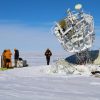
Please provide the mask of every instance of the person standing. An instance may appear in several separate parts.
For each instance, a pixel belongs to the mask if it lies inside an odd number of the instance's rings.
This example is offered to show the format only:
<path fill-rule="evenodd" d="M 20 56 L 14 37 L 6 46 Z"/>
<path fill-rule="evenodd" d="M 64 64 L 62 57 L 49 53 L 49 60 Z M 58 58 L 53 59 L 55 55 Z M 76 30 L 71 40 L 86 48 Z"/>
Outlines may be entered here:
<path fill-rule="evenodd" d="M 47 63 L 48 66 L 50 62 L 50 58 L 52 55 L 52 53 L 49 49 L 48 47 L 47 50 L 45 52 L 46 59 Z"/>
<path fill-rule="evenodd" d="M 10 50 L 11 49 L 7 49 L 4 53 L 3 55 L 4 57 L 5 62 L 4 60 L 4 63 L 6 64 L 4 64 L 6 68 L 12 68 L 12 62 L 11 58 L 12 54 Z"/>
<path fill-rule="evenodd" d="M 14 57 L 15 67 L 17 67 L 17 63 L 19 59 L 19 49 L 18 51 L 15 47 L 14 52 Z"/>

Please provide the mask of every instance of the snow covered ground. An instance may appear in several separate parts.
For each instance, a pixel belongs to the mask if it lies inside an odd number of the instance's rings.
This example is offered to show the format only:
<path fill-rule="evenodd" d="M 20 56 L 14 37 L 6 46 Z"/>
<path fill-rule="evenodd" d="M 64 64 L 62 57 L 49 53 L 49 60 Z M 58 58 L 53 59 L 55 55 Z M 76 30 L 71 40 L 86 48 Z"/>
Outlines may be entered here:
<path fill-rule="evenodd" d="M 76 75 L 72 75 L 56 74 L 48 73 L 45 71 L 51 67 L 51 65 L 47 66 L 46 65 L 42 65 L 40 66 L 28 67 L 20 68 L 16 68 L 5 71 L 0 71 L 0 100 L 100 100 L 100 78 L 97 78 L 93 76 Z"/>

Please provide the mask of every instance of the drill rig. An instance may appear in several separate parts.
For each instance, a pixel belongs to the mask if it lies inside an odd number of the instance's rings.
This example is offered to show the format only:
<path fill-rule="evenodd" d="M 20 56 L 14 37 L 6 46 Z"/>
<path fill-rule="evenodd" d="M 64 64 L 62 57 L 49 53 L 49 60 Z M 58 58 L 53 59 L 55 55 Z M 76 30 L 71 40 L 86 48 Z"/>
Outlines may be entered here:
<path fill-rule="evenodd" d="M 76 6 L 75 4 L 75 10 L 74 12 L 69 9 L 67 11 L 67 16 L 63 19 L 58 22 L 55 23 L 54 29 L 54 33 L 57 38 L 58 39 L 60 43 L 66 51 L 73 53 L 75 53 L 77 57 L 78 62 L 82 62 L 84 59 L 88 62 L 92 59 L 89 56 L 89 52 L 88 52 L 89 50 L 92 46 L 95 39 L 94 27 L 94 23 L 93 16 L 90 16 L 92 15 L 86 13 L 82 10 L 82 6 L 81 4 L 77 4 Z"/>

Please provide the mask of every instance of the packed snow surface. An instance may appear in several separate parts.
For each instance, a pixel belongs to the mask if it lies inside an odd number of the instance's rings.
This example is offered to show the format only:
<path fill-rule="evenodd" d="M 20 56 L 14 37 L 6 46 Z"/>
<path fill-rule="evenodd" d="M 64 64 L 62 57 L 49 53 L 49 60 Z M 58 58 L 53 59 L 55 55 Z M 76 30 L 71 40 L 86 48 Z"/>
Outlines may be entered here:
<path fill-rule="evenodd" d="M 0 71 L 0 100 L 100 100 L 100 78 L 88 75 L 84 75 L 68 74 L 50 73 L 49 68 L 50 70 L 52 66 L 51 65 L 47 66 L 46 65 L 42 66 L 37 66 L 20 68 L 16 68 L 4 71 Z"/>

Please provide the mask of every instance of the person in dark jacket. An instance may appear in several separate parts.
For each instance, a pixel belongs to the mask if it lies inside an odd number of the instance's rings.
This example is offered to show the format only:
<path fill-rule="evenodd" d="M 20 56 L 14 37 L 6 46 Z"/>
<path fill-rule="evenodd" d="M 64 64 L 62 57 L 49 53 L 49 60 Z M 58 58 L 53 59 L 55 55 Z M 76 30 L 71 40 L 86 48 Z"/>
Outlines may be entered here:
<path fill-rule="evenodd" d="M 14 52 L 14 57 L 15 67 L 17 67 L 17 63 L 19 59 L 19 49 L 18 51 L 15 47 Z"/>
<path fill-rule="evenodd" d="M 52 55 L 52 53 L 48 48 L 45 52 L 46 59 L 47 63 L 48 66 L 50 62 L 50 58 Z"/>

